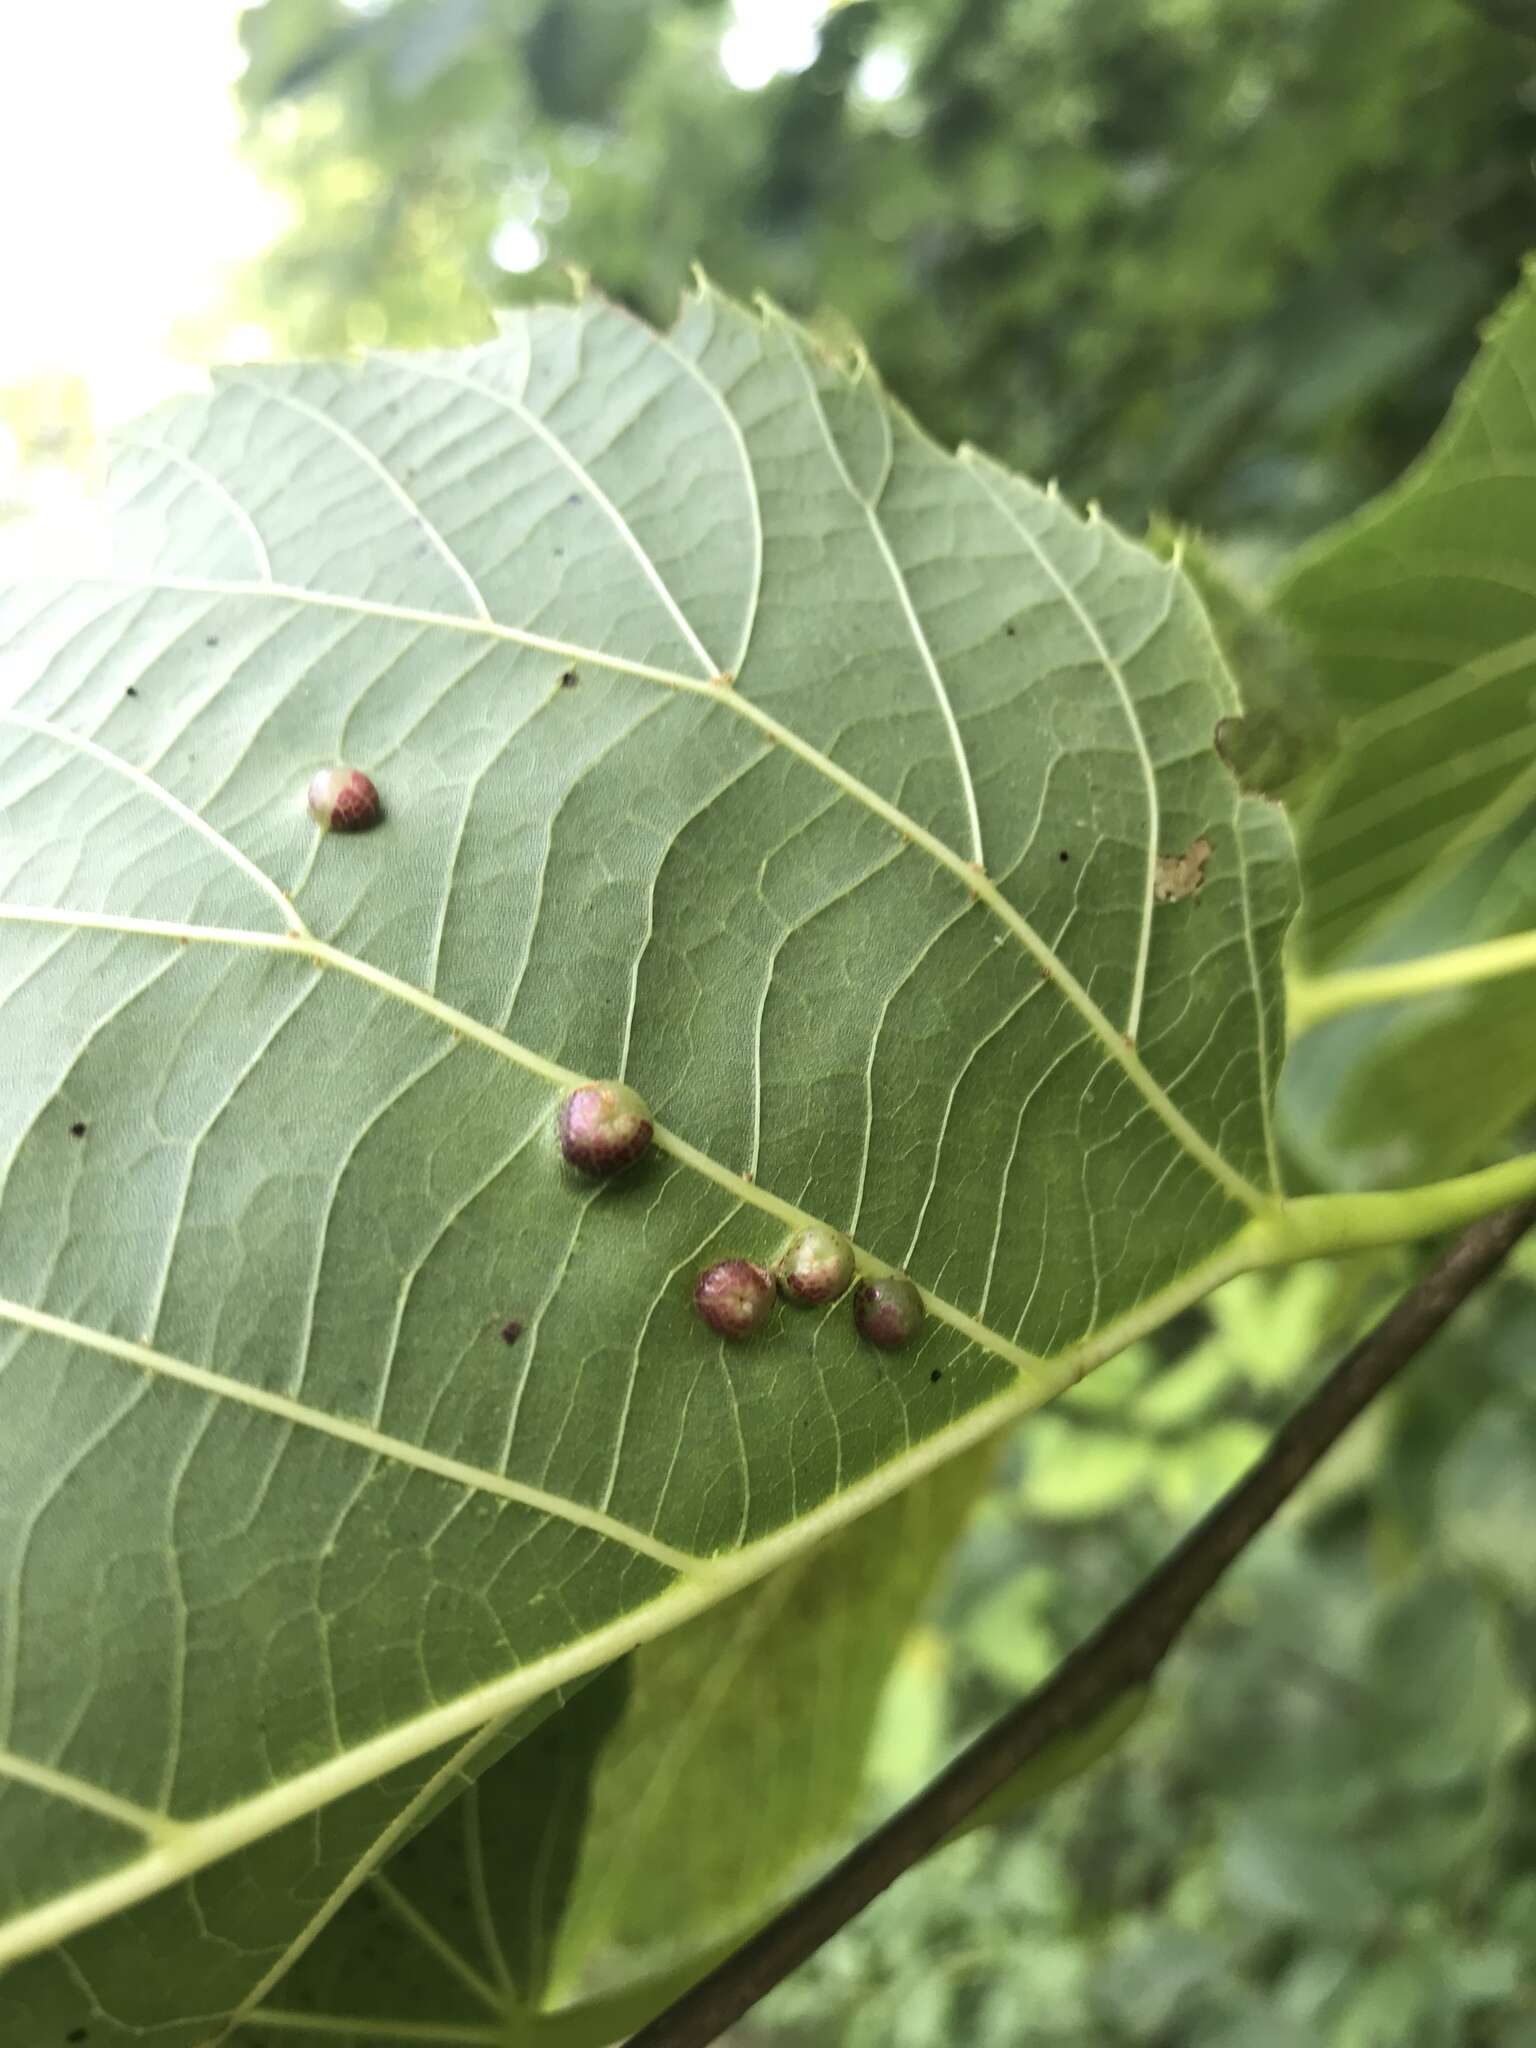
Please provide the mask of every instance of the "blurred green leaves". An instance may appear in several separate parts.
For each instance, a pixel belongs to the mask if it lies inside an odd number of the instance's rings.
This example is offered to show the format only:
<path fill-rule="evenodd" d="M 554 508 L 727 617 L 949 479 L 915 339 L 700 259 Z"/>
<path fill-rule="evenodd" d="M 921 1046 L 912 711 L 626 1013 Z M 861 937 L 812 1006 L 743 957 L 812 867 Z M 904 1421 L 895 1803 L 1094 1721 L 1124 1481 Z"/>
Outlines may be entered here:
<path fill-rule="evenodd" d="M 1277 592 L 1278 609 L 1312 653 L 1330 707 L 1347 724 L 1326 788 L 1308 810 L 1303 852 L 1306 899 L 1297 942 L 1309 965 L 1330 964 L 1488 839 L 1528 814 L 1536 797 L 1536 722 L 1531 715 L 1536 660 L 1536 282 L 1504 307 L 1441 435 L 1401 486 L 1304 554 Z"/>
<path fill-rule="evenodd" d="M 1525 1261 L 1424 1359 L 1378 1422 L 1375 1455 L 1304 1495 L 1243 1564 L 1162 1674 L 1149 1707 L 1096 1771 L 1000 1829 L 964 1839 L 906 1880 L 775 1998 L 743 2034 L 751 2048 L 838 2048 L 849 2038 L 1084 2048 L 1521 2048 L 1536 1992 L 1536 1833 L 1529 1824 L 1536 1689 L 1536 1492 L 1527 1481 L 1536 1459 L 1536 1260 Z M 926 1665 L 948 1664 L 948 1711 L 957 1734 L 1016 1696 L 998 1628 L 1012 1608 L 1025 1646 L 1046 1617 L 1053 1641 L 1027 1657 L 1055 1659 L 1210 1498 L 1174 1508 L 1144 1484 L 1092 1519 L 1042 1523 L 1013 1491 L 978 1520 L 949 1581 L 942 1634 L 925 1636 Z M 1215 1298 L 1218 1321 L 1192 1352 L 1213 1384 L 1205 1422 L 1166 1418 L 1157 1454 L 1200 1465 L 1198 1438 L 1247 1401 L 1265 1426 L 1282 1410 L 1338 1306 L 1327 1273 L 1292 1274 L 1265 1304 L 1250 1281 Z M 1098 1377 L 1123 1376 L 1121 1421 L 1179 1373 L 1145 1354 Z M 1091 1441 L 1087 1386 L 1057 1406 Z M 1028 1475 L 1041 1433 L 1035 1422 L 1012 1454 Z"/>
<path fill-rule="evenodd" d="M 257 159 L 299 202 L 292 226 L 255 281 L 255 310 L 306 351 L 359 339 L 438 343 L 473 338 L 480 303 L 548 294 L 550 277 L 500 274 L 489 251 L 504 220 L 531 227 L 554 266 L 580 266 L 653 318 L 667 318 L 693 260 L 740 293 L 764 288 L 797 311 L 852 323 L 901 395 L 947 440 L 971 439 L 1038 473 L 1058 472 L 1127 513 L 1156 504 L 1212 526 L 1304 532 L 1384 486 L 1427 437 L 1471 351 L 1474 319 L 1509 286 L 1530 231 L 1531 49 L 1502 19 L 1435 0 L 1057 0 L 857 0 L 827 13 L 815 62 L 754 92 L 733 88 L 719 63 L 725 0 L 403 0 L 360 16 L 337 0 L 271 0 L 245 17 L 246 95 Z"/>

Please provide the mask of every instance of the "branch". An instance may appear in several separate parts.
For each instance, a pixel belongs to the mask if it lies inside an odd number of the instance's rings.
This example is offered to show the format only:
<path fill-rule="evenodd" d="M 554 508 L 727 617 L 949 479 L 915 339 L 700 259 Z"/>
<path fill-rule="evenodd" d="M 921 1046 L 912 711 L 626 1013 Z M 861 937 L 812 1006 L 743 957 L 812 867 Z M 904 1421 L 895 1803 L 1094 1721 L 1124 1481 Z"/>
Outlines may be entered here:
<path fill-rule="evenodd" d="M 630 2039 L 630 2048 L 704 2048 L 906 1871 L 934 1850 L 988 1798 L 1050 1744 L 1096 1720 L 1128 1689 L 1147 1683 L 1207 1595 L 1352 1421 L 1423 1348 L 1474 1289 L 1493 1272 L 1536 1218 L 1535 1201 L 1474 1223 L 1297 1410 L 1245 1478 L 1227 1493 L 1154 1572 L 1039 1688 L 975 1741 L 943 1773 L 750 1939 Z"/>

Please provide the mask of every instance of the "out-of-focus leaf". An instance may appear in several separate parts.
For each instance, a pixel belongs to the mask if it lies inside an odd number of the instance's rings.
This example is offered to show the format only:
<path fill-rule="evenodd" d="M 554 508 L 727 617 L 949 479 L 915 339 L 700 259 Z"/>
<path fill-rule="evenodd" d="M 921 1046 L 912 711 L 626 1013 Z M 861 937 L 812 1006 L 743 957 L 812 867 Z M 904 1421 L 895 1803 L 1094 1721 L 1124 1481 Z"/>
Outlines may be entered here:
<path fill-rule="evenodd" d="M 1042 1419 L 1043 1434 L 1031 1438 L 1021 1496 L 1031 1514 L 1048 1519 L 1073 1520 L 1095 1516 L 1131 1497 L 1146 1483 L 1155 1463 L 1154 1449 L 1144 1438 L 1094 1427 L 1085 1429 L 1056 1416 Z"/>
<path fill-rule="evenodd" d="M 1329 704 L 1343 723 L 1339 758 L 1305 817 L 1302 846 L 1305 905 L 1297 940 L 1308 965 L 1325 965 L 1362 940 L 1384 917 L 1530 806 L 1536 788 L 1536 376 L 1536 282 L 1528 280 L 1500 313 L 1441 433 L 1405 481 L 1305 552 L 1275 593 L 1276 610 L 1309 647 Z"/>
<path fill-rule="evenodd" d="M 1260 596 L 1245 587 L 1233 568 L 1212 545 L 1195 535 L 1178 535 L 1153 527 L 1153 543 L 1175 553 L 1199 591 L 1216 637 L 1239 683 L 1243 712 L 1220 720 L 1213 736 L 1218 750 L 1244 790 L 1298 804 L 1330 762 L 1337 744 L 1337 717 L 1322 691 L 1305 643 Z"/>
<path fill-rule="evenodd" d="M 1526 1606 L 1536 1606 L 1536 1411 L 1492 1402 L 1484 1407 L 1447 1453 L 1440 1471 L 1437 1493 L 1438 1517 L 1453 1555 L 1489 1575 Z"/>
<path fill-rule="evenodd" d="M 1230 1821 L 1223 1838 L 1223 1871 L 1232 1896 L 1240 1907 L 1279 1921 L 1315 1925 L 1336 1933 L 1367 1930 L 1383 1911 L 1384 1899 L 1363 1863 L 1344 1852 L 1340 1844 L 1298 1827 L 1287 1813 L 1267 1811 L 1256 1800 Z"/>
<path fill-rule="evenodd" d="M 629 1705 L 601 1759 L 559 1955 L 559 1978 L 567 1988 L 589 1959 L 615 1948 L 640 1959 L 698 1950 L 751 1921 L 810 1859 L 845 1832 L 864 1794 L 864 1762 L 890 1667 L 996 1459 L 985 1445 L 880 1507 L 848 1531 L 688 1627 L 635 1653 Z"/>
<path fill-rule="evenodd" d="M 1466 1580 L 1432 1573 L 1409 1585 L 1380 1617 L 1370 1647 L 1370 1677 L 1374 1695 L 1373 1740 L 1390 1747 L 1395 1774 L 1411 1785 L 1433 1788 L 1473 1775 L 1481 1781 L 1531 1725 L 1531 1708 L 1512 1676 L 1494 1613 Z"/>
<path fill-rule="evenodd" d="M 1055 1575 L 1042 1566 L 1020 1568 L 965 1616 L 959 1639 L 967 1653 L 1001 1684 L 1018 1693 L 1029 1690 L 1052 1669 L 1060 1649 L 1049 1623 L 1048 1610 Z"/>

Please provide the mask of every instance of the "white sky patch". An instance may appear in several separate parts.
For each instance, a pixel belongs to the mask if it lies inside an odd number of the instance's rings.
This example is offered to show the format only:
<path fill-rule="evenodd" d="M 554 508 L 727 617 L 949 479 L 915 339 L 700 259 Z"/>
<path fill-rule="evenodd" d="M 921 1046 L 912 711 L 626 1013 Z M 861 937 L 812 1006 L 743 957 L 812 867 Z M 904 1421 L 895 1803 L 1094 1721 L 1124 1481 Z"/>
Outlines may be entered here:
<path fill-rule="evenodd" d="M 493 262 L 503 271 L 512 274 L 522 274 L 532 271 L 542 262 L 546 253 L 546 243 L 536 229 L 522 220 L 508 220 L 498 228 L 491 240 L 490 253 Z"/>
<path fill-rule="evenodd" d="M 281 207 L 236 155 L 240 124 L 232 89 L 243 61 L 236 37 L 236 0 L 49 0 L 42 6 L 0 5 L 0 267 L 5 309 L 0 321 L 0 386 L 50 374 L 81 375 L 89 385 L 99 422 L 119 421 L 189 379 L 174 343 L 178 322 L 216 321 L 230 270 L 258 253 L 282 223 Z M 245 333 L 246 352 L 259 353 L 259 337 Z"/>
<path fill-rule="evenodd" d="M 885 44 L 875 46 L 867 51 L 858 65 L 855 81 L 857 93 L 869 103 L 883 104 L 898 98 L 905 89 L 910 79 L 912 67 L 907 57 L 893 45 Z"/>
<path fill-rule="evenodd" d="M 728 80 L 741 91 L 760 90 L 778 76 L 803 71 L 816 59 L 821 24 L 830 10 L 825 0 L 733 0 L 733 23 L 722 35 L 719 54 L 721 66 Z"/>

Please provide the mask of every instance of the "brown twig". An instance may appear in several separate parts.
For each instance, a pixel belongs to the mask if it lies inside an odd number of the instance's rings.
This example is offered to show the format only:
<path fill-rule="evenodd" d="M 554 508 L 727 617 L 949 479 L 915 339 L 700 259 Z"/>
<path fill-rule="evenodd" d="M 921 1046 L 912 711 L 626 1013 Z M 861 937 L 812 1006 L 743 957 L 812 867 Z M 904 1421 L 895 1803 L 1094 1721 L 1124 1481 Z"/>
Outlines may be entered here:
<path fill-rule="evenodd" d="M 1213 1587 L 1353 1420 L 1417 1354 L 1536 1221 L 1536 1202 L 1473 1223 L 1296 1412 L 1243 1480 L 1227 1493 L 1151 1575 L 1038 1689 L 985 1732 L 936 1779 L 679 1999 L 630 2038 L 630 2048 L 704 2048 L 897 1879 L 939 1845 L 1019 1770 L 1057 1738 L 1092 1724 L 1128 1689 L 1147 1682 Z"/>

